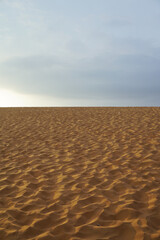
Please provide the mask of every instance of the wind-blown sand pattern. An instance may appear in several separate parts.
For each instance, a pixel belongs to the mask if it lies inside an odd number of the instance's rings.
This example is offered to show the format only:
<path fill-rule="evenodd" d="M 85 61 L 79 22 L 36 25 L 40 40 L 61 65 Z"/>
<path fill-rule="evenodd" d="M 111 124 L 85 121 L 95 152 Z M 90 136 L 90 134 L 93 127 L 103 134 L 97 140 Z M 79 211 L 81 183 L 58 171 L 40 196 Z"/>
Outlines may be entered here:
<path fill-rule="evenodd" d="M 80 239 L 99 240 L 105 239 L 116 240 L 139 240 L 160 239 L 160 108 L 0 108 L 0 240 L 23 240 L 27 239 L 38 240 L 76 240 Z"/>

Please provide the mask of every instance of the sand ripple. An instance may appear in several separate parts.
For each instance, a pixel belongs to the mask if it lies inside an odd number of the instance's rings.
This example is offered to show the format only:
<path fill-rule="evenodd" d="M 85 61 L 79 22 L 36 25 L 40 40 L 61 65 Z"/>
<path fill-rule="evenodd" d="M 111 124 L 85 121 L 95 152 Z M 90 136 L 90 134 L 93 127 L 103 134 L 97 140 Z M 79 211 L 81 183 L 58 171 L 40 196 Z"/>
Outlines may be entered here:
<path fill-rule="evenodd" d="M 98 240 L 102 239 L 115 240 L 160 240 L 160 120 L 160 108 L 0 108 L 0 240 L 76 240 L 81 239 Z"/>

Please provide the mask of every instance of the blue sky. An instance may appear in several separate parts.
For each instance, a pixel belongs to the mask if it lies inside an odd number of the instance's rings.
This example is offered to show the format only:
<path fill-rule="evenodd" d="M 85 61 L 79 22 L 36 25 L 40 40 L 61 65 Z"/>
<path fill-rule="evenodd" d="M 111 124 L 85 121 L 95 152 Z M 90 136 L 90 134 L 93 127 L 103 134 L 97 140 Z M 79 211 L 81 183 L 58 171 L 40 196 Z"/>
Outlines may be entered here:
<path fill-rule="evenodd" d="M 0 106 L 160 106 L 160 33 L 159 29 L 160 17 L 160 0 L 154 0 L 51 0 L 0 0 Z"/>

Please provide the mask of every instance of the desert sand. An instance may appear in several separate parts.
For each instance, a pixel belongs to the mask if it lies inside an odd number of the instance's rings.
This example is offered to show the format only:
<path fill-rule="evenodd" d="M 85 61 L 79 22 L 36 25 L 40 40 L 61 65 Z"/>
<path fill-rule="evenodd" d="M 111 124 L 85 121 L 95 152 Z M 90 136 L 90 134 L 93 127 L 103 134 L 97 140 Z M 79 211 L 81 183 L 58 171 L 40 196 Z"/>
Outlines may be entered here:
<path fill-rule="evenodd" d="M 108 108 L 103 107 L 99 108 L 70 108 L 0 108 L 0 240 L 23 240 L 27 239 L 38 240 L 76 240 L 80 239 L 99 240 L 105 239 L 116 240 L 141 240 L 160 239 L 160 108 L 156 107 L 138 108 L 134 107 L 122 108 L 118 107 Z"/>

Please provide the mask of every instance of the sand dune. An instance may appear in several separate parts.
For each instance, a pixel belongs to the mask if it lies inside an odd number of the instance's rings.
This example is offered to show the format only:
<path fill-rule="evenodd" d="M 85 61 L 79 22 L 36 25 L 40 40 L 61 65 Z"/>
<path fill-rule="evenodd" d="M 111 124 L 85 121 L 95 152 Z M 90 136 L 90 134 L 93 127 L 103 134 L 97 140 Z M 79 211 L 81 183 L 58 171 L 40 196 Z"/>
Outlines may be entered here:
<path fill-rule="evenodd" d="M 0 240 L 23 240 L 27 239 L 38 240 L 76 240 L 80 239 L 97 240 L 107 239 L 112 240 L 160 240 L 160 108 L 0 108 Z"/>

